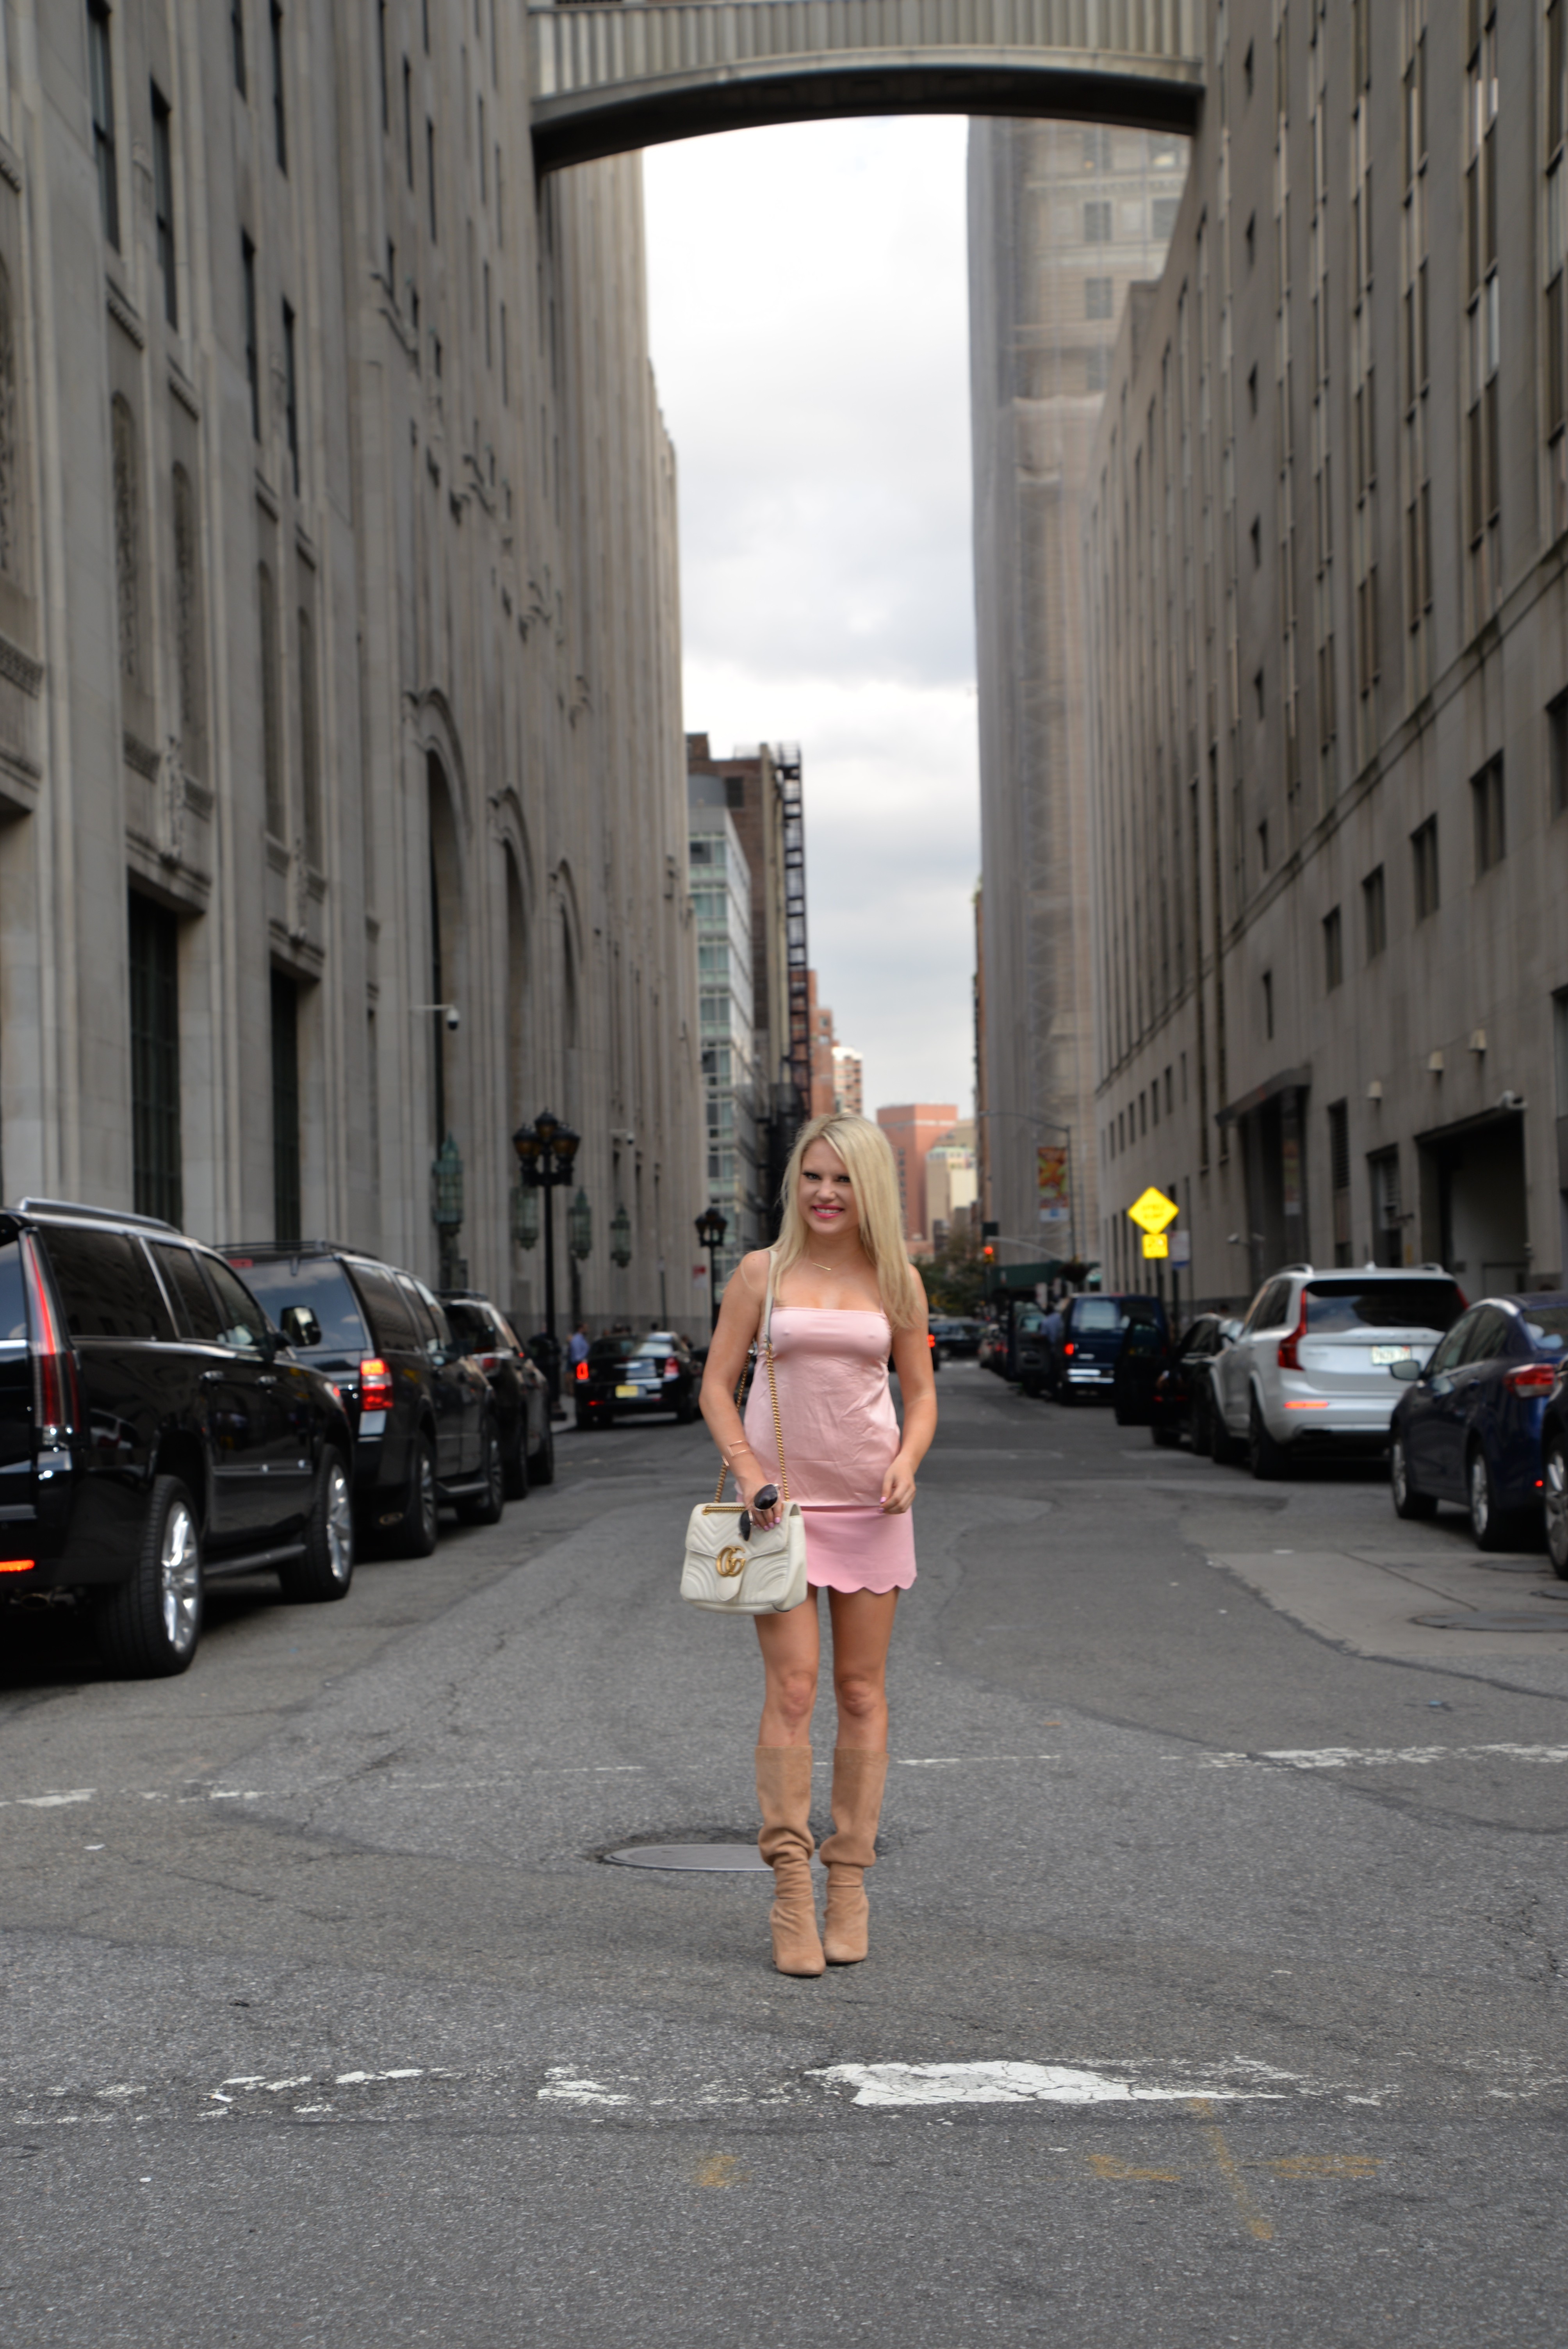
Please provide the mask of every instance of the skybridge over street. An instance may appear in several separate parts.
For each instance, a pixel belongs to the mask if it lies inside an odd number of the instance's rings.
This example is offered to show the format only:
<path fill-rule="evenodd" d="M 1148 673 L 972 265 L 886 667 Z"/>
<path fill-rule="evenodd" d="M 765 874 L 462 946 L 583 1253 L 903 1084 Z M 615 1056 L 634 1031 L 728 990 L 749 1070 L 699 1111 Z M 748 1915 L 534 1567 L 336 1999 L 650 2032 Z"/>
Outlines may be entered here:
<path fill-rule="evenodd" d="M 622 0 L 562 0 L 530 8 L 535 163 L 542 172 L 664 142 L 759 125 L 861 115 L 935 113 L 1076 119 L 1191 134 L 1199 117 L 1204 85 L 1201 0 L 666 0 L 624 5 Z"/>

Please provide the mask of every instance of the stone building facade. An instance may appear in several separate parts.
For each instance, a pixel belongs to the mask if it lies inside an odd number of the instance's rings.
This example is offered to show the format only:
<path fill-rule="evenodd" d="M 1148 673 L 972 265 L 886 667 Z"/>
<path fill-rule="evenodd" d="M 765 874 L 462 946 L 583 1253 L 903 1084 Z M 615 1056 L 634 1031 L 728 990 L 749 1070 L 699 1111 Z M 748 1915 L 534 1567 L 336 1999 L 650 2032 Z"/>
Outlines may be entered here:
<path fill-rule="evenodd" d="M 758 1162 L 758 1101 L 766 1097 L 758 1083 L 754 1019 L 753 876 L 720 776 L 700 773 L 688 775 L 690 885 L 697 939 L 701 1061 L 705 1095 L 707 1203 L 721 1210 L 727 1228 L 712 1261 L 715 1278 L 725 1283 L 746 1253 L 761 1244 L 766 1216 Z"/>
<path fill-rule="evenodd" d="M 1125 1210 L 1150 1180 L 1178 1198 L 1193 1257 L 1181 1294 L 1241 1299 L 1276 1264 L 1445 1261 L 1470 1294 L 1563 1279 L 1568 1155 L 1568 947 L 1559 913 L 1568 875 L 1568 59 L 1563 0 L 1215 0 L 1209 9 L 1210 94 L 1167 266 L 1125 320 L 1097 445 L 1091 523 L 1099 1170 L 1108 1280 L 1140 1271 Z"/>
<path fill-rule="evenodd" d="M 210 1237 L 330 1233 L 434 1272 L 431 1159 L 449 1132 L 462 1154 L 467 1273 L 536 1323 L 542 1266 L 512 1240 L 511 1129 L 546 1103 L 583 1131 L 580 1173 L 603 1235 L 617 1203 L 632 1218 L 631 1265 L 613 1269 L 602 1237 L 583 1278 L 591 1314 L 688 1315 L 689 1223 L 701 1203 L 701 1112 L 679 698 L 675 468 L 649 375 L 636 159 L 533 180 L 522 14 L 489 0 L 448 6 L 65 0 L 0 13 L 0 1118 L 5 1188 L 150 1207 Z"/>
<path fill-rule="evenodd" d="M 968 162 L 973 461 L 983 870 L 985 896 L 984 1065 L 976 1071 L 983 1191 L 1004 1264 L 1095 1254 L 1098 1228 L 1082 507 L 1090 479 L 1090 452 L 1128 286 L 1158 272 L 1175 218 L 1186 161 L 1186 141 L 1093 125 L 983 119 L 971 122 Z M 1069 1151 L 1072 1214 L 1040 1221 L 1037 1152 L 1041 1143 Z"/>

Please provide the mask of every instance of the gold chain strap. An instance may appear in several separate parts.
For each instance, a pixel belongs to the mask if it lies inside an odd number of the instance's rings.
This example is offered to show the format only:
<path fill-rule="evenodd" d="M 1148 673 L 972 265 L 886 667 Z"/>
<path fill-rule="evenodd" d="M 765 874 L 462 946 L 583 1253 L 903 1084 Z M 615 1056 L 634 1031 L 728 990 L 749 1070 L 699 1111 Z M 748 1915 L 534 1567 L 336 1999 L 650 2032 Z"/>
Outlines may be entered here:
<path fill-rule="evenodd" d="M 789 1499 L 788 1478 L 774 1370 L 774 1355 L 770 1330 L 766 1340 L 766 1357 L 772 1412 L 780 1475 L 780 1488 L 783 1506 L 788 1510 Z"/>

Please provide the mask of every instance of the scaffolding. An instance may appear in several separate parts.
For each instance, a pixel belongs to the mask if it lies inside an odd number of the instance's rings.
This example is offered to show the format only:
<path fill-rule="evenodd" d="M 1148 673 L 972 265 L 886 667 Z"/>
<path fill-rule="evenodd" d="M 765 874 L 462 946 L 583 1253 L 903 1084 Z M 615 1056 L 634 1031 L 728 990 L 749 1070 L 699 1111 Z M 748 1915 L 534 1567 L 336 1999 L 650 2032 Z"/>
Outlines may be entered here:
<path fill-rule="evenodd" d="M 798 1117 L 809 1115 L 811 1092 L 811 1059 L 801 752 L 799 745 L 779 744 L 772 754 L 781 791 L 789 1026 L 786 1080 L 798 1096 Z"/>

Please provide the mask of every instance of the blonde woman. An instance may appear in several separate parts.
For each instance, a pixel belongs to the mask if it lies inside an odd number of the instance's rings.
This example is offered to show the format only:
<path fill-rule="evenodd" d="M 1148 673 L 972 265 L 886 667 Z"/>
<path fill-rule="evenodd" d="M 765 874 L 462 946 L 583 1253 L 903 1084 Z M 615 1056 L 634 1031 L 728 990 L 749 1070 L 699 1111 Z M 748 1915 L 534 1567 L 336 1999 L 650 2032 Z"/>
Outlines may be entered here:
<path fill-rule="evenodd" d="M 744 1424 L 732 1400 L 773 1284 L 771 1331 L 789 1498 L 804 1506 L 810 1598 L 787 1613 L 756 1618 L 766 1677 L 756 1763 L 763 1856 L 774 1869 L 773 1963 L 784 1974 L 820 1975 L 826 1963 L 854 1963 L 867 1956 L 869 1919 L 862 1871 L 872 1864 L 887 1767 L 886 1660 L 899 1591 L 912 1586 L 916 1571 L 911 1513 L 917 1469 L 934 1437 L 937 1417 L 924 1293 L 903 1245 L 892 1151 L 880 1128 L 860 1116 L 831 1114 L 810 1122 L 792 1152 L 783 1185 L 781 1237 L 772 1250 L 748 1254 L 727 1288 L 704 1378 L 700 1408 L 744 1500 L 760 1524 L 777 1523 L 782 1502 L 758 1509 L 756 1495 L 782 1483 L 766 1375 L 754 1377 Z M 811 1723 L 820 1664 L 819 1588 L 828 1590 L 838 1723 L 832 1776 L 833 1834 L 821 1846 L 829 1884 L 824 1934 L 819 1937 L 810 1870 Z M 889 1389 L 889 1352 L 898 1373 L 904 1409 L 901 1433 Z"/>

